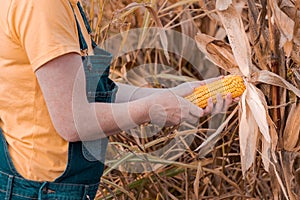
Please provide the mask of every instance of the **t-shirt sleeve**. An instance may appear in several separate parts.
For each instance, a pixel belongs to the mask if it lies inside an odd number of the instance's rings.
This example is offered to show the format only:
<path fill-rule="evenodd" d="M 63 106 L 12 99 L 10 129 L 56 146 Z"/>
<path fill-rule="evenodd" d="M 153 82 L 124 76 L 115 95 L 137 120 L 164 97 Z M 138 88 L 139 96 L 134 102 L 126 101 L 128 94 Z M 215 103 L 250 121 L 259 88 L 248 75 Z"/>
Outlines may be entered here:
<path fill-rule="evenodd" d="M 36 71 L 42 65 L 55 58 L 68 53 L 73 52 L 80 54 L 80 50 L 76 26 L 76 23 L 73 11 L 69 1 L 65 0 L 15 0 L 15 5 L 12 6 L 11 11 L 11 27 L 13 38 L 19 42 L 26 52 L 29 61 L 34 71 Z"/>

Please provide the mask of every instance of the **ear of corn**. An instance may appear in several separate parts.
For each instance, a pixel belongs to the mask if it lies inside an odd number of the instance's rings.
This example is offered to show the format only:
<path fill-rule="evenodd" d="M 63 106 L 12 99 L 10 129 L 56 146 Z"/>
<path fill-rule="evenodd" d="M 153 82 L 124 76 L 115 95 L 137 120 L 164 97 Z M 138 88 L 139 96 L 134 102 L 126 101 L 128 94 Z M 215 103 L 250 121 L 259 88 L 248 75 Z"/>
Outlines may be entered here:
<path fill-rule="evenodd" d="M 196 88 L 192 94 L 185 97 L 188 100 L 202 108 L 205 108 L 208 104 L 208 100 L 211 96 L 212 97 L 214 104 L 216 101 L 216 96 L 219 92 L 220 93 L 224 99 L 228 93 L 232 93 L 232 98 L 235 98 L 241 96 L 246 88 L 244 84 L 243 78 L 240 76 L 236 76 L 231 75 L 224 77 L 221 79 L 205 85 Z"/>

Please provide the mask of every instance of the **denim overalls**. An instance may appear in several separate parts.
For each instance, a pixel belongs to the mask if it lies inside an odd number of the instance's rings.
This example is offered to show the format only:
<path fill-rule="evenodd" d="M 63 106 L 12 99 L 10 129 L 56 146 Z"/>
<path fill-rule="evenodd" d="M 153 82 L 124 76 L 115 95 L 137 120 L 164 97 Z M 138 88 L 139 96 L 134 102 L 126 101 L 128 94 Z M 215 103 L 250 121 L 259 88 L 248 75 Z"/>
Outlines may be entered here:
<path fill-rule="evenodd" d="M 0 200 L 23 200 L 36 199 L 40 200 L 44 199 L 51 200 L 83 200 L 94 199 L 97 191 L 100 179 L 104 169 L 104 159 L 108 140 L 107 138 L 84 143 L 80 142 L 73 142 L 69 143 L 68 156 L 68 160 L 66 168 L 62 175 L 52 182 L 42 182 L 32 181 L 25 179 L 18 173 L 14 167 L 8 151 L 7 144 L 0 128 Z M 108 78 L 109 72 L 109 67 L 112 56 L 107 52 L 99 48 L 93 42 L 94 52 L 95 56 L 88 56 L 83 58 L 84 67 L 87 81 L 87 97 L 90 102 L 113 102 L 117 88 L 114 82 Z M 76 18 L 81 50 L 87 49 L 87 46 Z M 90 33 L 90 28 L 85 17 L 82 9 L 79 3 L 77 5 L 79 8 L 88 30 Z M 89 149 L 90 145 L 93 149 Z"/>

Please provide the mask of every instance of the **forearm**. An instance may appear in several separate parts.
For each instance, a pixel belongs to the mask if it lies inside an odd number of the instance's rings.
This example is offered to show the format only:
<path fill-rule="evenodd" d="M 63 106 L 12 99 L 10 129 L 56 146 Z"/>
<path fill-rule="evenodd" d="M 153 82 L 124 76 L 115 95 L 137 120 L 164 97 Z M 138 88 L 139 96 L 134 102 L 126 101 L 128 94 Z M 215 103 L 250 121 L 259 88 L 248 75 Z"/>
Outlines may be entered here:
<path fill-rule="evenodd" d="M 138 87 L 130 85 L 120 83 L 116 83 L 118 87 L 118 91 L 116 95 L 116 103 L 119 103 L 133 101 L 142 98 L 146 97 L 152 94 L 164 90 L 160 88 L 152 88 Z"/>
<path fill-rule="evenodd" d="M 91 103 L 87 102 L 84 86 L 84 76 L 78 76 L 74 86 L 72 102 L 72 110 L 74 122 L 74 127 L 73 131 L 77 132 L 78 137 L 71 139 L 74 140 L 81 140 L 81 141 L 98 139 L 103 138 L 110 135 L 115 134 L 123 130 L 128 130 L 137 126 L 143 123 L 150 121 L 148 112 L 150 107 L 153 102 L 149 96 L 135 100 L 122 103 L 99 103 L 101 102 Z M 124 93 L 128 88 L 128 92 L 134 93 L 133 87 L 121 87 L 117 90 L 121 89 Z M 139 93 L 139 94 L 141 98 L 141 93 Z"/>
<path fill-rule="evenodd" d="M 112 135 L 124 130 L 128 130 L 135 127 L 139 125 L 150 121 L 149 113 L 149 108 L 146 97 L 138 100 L 127 103 L 94 103 L 83 106 L 81 104 L 81 111 L 74 119 L 78 138 L 74 138 L 74 140 L 80 140 L 82 141 L 99 139 L 107 136 Z M 75 114 L 79 110 L 74 110 Z"/>

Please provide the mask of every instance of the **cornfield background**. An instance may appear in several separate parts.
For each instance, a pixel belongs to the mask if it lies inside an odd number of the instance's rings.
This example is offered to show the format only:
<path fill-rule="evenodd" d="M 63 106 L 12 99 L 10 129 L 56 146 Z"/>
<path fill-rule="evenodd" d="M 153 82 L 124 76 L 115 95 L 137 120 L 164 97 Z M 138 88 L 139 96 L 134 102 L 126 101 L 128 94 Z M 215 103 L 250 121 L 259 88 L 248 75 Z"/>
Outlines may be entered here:
<path fill-rule="evenodd" d="M 83 4 L 93 31 L 94 38 L 100 46 L 109 38 L 117 34 L 123 34 L 122 44 L 128 42 L 124 32 L 140 27 L 145 33 L 153 27 L 177 31 L 191 38 L 198 46 L 185 49 L 192 55 L 197 57 L 197 67 L 193 66 L 185 59 L 173 53 L 167 53 L 158 49 L 144 49 L 133 51 L 114 59 L 111 68 L 111 76 L 114 80 L 143 87 L 172 87 L 187 81 L 200 80 L 221 75 L 234 74 L 244 75 L 247 86 L 247 90 L 239 102 L 233 104 L 225 114 L 203 117 L 197 126 L 187 124 L 181 129 L 174 127 L 161 129 L 154 137 L 137 137 L 146 131 L 152 129 L 151 125 L 144 125 L 133 130 L 130 134 L 123 132 L 110 138 L 114 152 L 126 152 L 110 162 L 112 167 L 107 167 L 102 178 L 102 182 L 97 195 L 97 199 L 180 199 L 300 199 L 300 146 L 299 142 L 300 124 L 299 88 L 300 76 L 300 1 L 296 0 L 146 0 L 135 1 L 126 0 L 83 0 Z M 191 134 L 195 137 L 190 144 L 185 146 L 185 151 L 172 162 L 167 159 L 156 157 L 140 159 L 144 162 L 158 164 L 159 168 L 139 173 L 129 172 L 123 169 L 125 161 L 136 162 L 131 155 L 156 150 L 176 137 L 182 138 Z"/>

